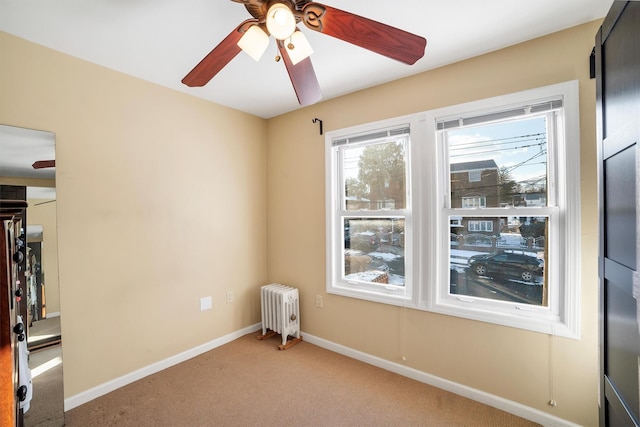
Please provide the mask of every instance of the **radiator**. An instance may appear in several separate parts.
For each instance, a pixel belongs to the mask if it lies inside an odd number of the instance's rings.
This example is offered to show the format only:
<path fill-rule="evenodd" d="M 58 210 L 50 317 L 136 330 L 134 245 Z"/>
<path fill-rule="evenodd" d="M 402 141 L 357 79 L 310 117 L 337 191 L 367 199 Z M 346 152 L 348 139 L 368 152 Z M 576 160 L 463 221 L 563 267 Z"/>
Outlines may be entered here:
<path fill-rule="evenodd" d="M 282 345 L 278 348 L 285 349 L 295 344 L 301 340 L 300 331 L 299 298 L 299 289 L 280 284 L 270 284 L 261 287 L 262 329 L 262 336 L 257 338 L 264 339 L 279 333 L 282 337 Z M 289 336 L 295 338 L 287 342 Z"/>

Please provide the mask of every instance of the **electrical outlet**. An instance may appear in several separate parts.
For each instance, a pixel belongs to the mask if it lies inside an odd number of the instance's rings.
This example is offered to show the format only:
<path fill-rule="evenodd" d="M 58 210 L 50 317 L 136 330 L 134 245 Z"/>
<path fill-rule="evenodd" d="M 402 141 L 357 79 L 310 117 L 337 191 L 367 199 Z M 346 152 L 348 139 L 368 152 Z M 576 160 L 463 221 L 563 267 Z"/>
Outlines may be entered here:
<path fill-rule="evenodd" d="M 323 299 L 322 295 L 316 295 L 316 306 L 320 308 L 324 307 L 323 306 Z"/>
<path fill-rule="evenodd" d="M 231 291 L 227 291 L 226 296 L 226 303 L 229 304 L 233 302 L 233 292 Z"/>
<path fill-rule="evenodd" d="M 203 311 L 209 310 L 212 309 L 212 297 L 210 296 L 206 297 L 204 297 L 200 299 L 200 310 Z"/>

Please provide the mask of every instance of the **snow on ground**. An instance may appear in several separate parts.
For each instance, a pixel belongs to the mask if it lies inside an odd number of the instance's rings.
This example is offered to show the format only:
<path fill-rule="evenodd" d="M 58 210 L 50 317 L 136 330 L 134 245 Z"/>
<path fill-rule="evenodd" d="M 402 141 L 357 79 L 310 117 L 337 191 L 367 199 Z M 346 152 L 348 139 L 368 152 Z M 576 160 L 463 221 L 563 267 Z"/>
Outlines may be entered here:
<path fill-rule="evenodd" d="M 501 233 L 498 239 L 498 245 L 503 246 L 521 246 L 524 240 L 521 234 L 517 233 Z"/>
<path fill-rule="evenodd" d="M 369 270 L 369 271 L 354 273 L 345 276 L 345 280 L 350 280 L 371 283 L 375 283 L 373 280 L 380 276 L 381 272 L 380 270 Z M 404 277 L 394 274 L 388 274 L 389 285 L 400 286 L 405 286 Z M 385 284 L 376 283 L 380 285 L 384 285 Z"/>
<path fill-rule="evenodd" d="M 468 250 L 450 249 L 450 261 L 452 265 L 464 266 L 468 266 L 468 260 L 471 256 L 478 255 L 487 254 L 487 252 L 471 251 Z"/>
<path fill-rule="evenodd" d="M 402 257 L 401 255 L 397 255 L 392 253 L 384 252 L 373 252 L 366 254 L 368 255 L 375 258 L 380 259 L 387 262 L 393 261 L 397 259 Z"/>

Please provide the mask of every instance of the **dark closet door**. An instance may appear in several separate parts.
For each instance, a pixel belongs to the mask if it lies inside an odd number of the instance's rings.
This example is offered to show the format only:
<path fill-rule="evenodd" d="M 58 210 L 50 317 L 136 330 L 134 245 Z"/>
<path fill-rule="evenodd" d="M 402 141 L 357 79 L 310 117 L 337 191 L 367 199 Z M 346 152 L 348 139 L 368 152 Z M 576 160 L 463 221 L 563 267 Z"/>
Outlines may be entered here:
<path fill-rule="evenodd" d="M 639 368 L 640 364 L 640 283 L 638 275 L 638 211 L 640 188 L 638 171 L 640 165 L 638 144 L 640 130 L 640 1 L 615 1 L 596 38 L 597 101 L 600 192 L 600 255 L 601 367 L 601 426 L 640 426 Z"/>

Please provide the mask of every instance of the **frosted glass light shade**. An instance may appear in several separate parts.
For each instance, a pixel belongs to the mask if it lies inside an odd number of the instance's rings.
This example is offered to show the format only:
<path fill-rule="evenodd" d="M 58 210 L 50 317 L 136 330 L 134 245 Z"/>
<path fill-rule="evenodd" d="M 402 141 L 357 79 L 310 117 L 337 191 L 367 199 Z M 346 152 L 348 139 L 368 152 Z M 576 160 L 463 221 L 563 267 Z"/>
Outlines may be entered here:
<path fill-rule="evenodd" d="M 313 50 L 310 44 L 303 33 L 300 31 L 295 31 L 291 36 L 290 40 L 285 42 L 286 50 L 293 65 L 298 63 L 313 54 Z M 293 49 L 288 48 L 292 44 Z"/>
<path fill-rule="evenodd" d="M 270 34 L 274 36 L 276 39 L 283 40 L 288 38 L 292 35 L 296 28 L 296 22 L 293 14 L 289 7 L 281 3 L 274 3 L 269 9 L 267 13 L 266 22 L 267 28 Z"/>
<path fill-rule="evenodd" d="M 267 49 L 269 42 L 269 37 L 258 25 L 254 25 L 249 28 L 237 43 L 239 47 L 256 61 L 259 61 L 261 57 Z"/>

